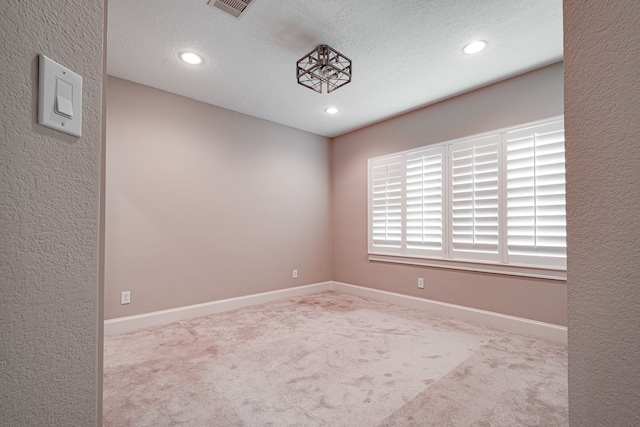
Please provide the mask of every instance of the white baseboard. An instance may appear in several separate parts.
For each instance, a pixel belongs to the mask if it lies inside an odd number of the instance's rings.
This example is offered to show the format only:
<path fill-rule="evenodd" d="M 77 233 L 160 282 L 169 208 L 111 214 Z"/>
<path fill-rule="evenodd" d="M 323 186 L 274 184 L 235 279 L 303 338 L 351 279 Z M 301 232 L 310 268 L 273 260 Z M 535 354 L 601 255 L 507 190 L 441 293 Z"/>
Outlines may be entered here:
<path fill-rule="evenodd" d="M 145 328 L 209 315 L 213 314 L 290 298 L 331 290 L 331 282 L 313 284 L 250 295 L 171 309 L 131 316 L 112 319 L 104 321 L 104 335 L 111 335 L 123 333 Z"/>
<path fill-rule="evenodd" d="M 107 320 L 104 323 L 104 335 L 112 335 L 204 316 L 304 295 L 332 290 L 425 311 L 430 313 L 444 315 L 484 324 L 508 331 L 535 336 L 567 345 L 567 328 L 565 327 L 488 311 L 395 293 L 338 282 L 330 281 L 228 299 L 131 316 Z"/>
<path fill-rule="evenodd" d="M 444 315 L 475 322 L 518 333 L 534 336 L 567 345 L 567 328 L 562 326 L 502 314 L 463 306 L 446 303 L 369 288 L 338 282 L 331 282 L 331 290 L 368 298 L 380 301 L 425 311 L 430 313 Z"/>

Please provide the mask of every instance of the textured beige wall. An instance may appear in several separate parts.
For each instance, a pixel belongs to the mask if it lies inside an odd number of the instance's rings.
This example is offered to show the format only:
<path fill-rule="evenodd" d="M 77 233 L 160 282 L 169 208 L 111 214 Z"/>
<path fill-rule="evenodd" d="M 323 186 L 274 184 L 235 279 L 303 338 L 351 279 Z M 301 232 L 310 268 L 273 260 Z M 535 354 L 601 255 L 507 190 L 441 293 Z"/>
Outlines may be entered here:
<path fill-rule="evenodd" d="M 367 255 L 367 159 L 386 154 L 558 115 L 563 114 L 563 64 L 555 64 L 535 71 L 362 129 L 336 138 L 333 142 L 333 279 L 337 281 L 477 308 L 562 325 L 566 325 L 566 286 L 563 282 L 394 264 L 370 262 Z M 425 290 L 417 289 L 417 277 L 425 277 Z"/>
<path fill-rule="evenodd" d="M 98 268 L 99 212 L 99 176 L 102 111 L 101 104 L 103 44 L 103 2 L 78 0 L 47 2 L 2 0 L 0 6 L 0 303 L 0 426 L 90 426 L 99 424 L 99 394 L 101 371 L 98 361 L 101 340 L 98 334 L 99 278 Z M 45 54 L 83 76 L 83 137 L 77 138 L 37 125 L 38 54 Z"/>
<path fill-rule="evenodd" d="M 331 280 L 330 171 L 330 143 L 329 139 L 199 102 L 121 79 L 109 77 L 107 88 L 107 160 L 105 315 L 106 319 L 206 302 Z M 132 304 L 120 305 L 120 291 L 132 291 Z M 293 268 L 299 270 L 299 279 L 292 279 Z"/>
<path fill-rule="evenodd" d="M 565 108 L 567 148 L 568 227 L 569 361 L 569 400 L 570 424 L 577 427 L 604 426 L 640 426 L 640 224 L 640 31 L 640 3 L 636 0 L 623 0 L 611 2 L 564 0 L 564 12 L 566 73 L 565 86 Z"/>

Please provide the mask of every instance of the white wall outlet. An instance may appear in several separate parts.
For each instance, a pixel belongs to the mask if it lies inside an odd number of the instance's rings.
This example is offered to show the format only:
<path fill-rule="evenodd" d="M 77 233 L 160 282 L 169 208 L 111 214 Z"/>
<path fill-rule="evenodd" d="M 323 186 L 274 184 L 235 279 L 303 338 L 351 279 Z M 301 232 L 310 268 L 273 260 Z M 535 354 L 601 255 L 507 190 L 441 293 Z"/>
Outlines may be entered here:
<path fill-rule="evenodd" d="M 424 289 L 424 279 L 422 278 L 418 278 L 418 288 L 420 289 Z"/>
<path fill-rule="evenodd" d="M 299 270 L 295 269 L 293 271 L 293 278 L 296 279 L 298 278 L 298 271 Z"/>
<path fill-rule="evenodd" d="M 121 304 L 130 304 L 131 300 L 131 292 L 129 291 L 124 291 L 126 292 L 121 292 Z"/>

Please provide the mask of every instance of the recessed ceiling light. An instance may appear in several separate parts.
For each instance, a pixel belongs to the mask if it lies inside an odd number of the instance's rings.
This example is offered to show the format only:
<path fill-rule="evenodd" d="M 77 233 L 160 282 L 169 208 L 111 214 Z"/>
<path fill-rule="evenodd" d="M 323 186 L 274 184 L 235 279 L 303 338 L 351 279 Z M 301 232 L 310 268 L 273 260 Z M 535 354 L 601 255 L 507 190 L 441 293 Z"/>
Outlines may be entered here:
<path fill-rule="evenodd" d="M 180 59 L 185 62 L 192 65 L 198 65 L 202 63 L 203 62 L 203 58 L 199 55 L 195 53 L 191 52 L 184 52 L 180 54 Z"/>
<path fill-rule="evenodd" d="M 335 107 L 329 107 L 325 109 L 325 112 L 329 114 L 335 114 L 339 112 L 339 109 Z"/>
<path fill-rule="evenodd" d="M 486 48 L 487 46 L 487 42 L 482 40 L 477 40 L 479 41 L 474 41 L 468 44 L 463 48 L 463 52 L 466 54 L 475 54 L 480 52 Z"/>

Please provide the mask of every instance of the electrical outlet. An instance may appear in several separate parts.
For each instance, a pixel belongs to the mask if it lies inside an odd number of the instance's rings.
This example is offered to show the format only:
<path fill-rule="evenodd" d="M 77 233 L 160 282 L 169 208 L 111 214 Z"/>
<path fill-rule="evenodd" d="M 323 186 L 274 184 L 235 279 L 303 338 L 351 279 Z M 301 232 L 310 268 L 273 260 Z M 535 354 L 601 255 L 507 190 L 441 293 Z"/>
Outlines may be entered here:
<path fill-rule="evenodd" d="M 293 278 L 296 279 L 298 278 L 298 271 L 299 270 L 295 269 L 293 271 Z"/>
<path fill-rule="evenodd" d="M 121 304 L 130 304 L 131 300 L 131 292 L 129 291 L 124 291 L 126 292 L 121 292 Z"/>
<path fill-rule="evenodd" d="M 418 288 L 420 289 L 424 289 L 424 279 L 422 278 L 418 278 Z"/>

